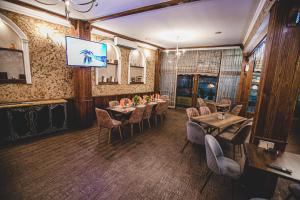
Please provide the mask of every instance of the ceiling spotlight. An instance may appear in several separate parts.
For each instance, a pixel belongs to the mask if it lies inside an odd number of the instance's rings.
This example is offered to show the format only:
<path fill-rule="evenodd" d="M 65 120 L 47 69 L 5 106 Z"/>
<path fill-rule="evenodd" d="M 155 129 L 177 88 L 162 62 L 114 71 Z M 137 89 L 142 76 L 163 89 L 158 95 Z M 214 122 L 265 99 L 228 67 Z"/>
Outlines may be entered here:
<path fill-rule="evenodd" d="M 217 32 L 214 33 L 216 34 L 221 34 L 222 32 L 221 31 L 217 31 Z"/>

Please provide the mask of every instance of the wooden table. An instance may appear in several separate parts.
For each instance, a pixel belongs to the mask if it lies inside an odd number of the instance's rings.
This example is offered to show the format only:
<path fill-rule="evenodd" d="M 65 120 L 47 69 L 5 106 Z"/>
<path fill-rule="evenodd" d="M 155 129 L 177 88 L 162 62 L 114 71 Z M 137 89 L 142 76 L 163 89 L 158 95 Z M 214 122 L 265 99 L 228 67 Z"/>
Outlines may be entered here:
<path fill-rule="evenodd" d="M 229 113 L 225 113 L 225 119 L 220 119 L 219 120 L 218 115 L 222 113 L 211 113 L 213 114 L 199 116 L 197 117 L 192 117 L 192 120 L 198 123 L 203 124 L 211 128 L 211 132 L 212 131 L 216 129 L 218 130 L 218 132 L 222 129 L 230 126 L 244 121 L 248 119 L 240 116 L 237 116 Z"/>
<path fill-rule="evenodd" d="M 287 152 L 281 153 L 277 156 L 276 154 L 268 152 L 261 148 L 253 144 L 245 144 L 246 163 L 244 172 L 244 176 L 250 197 L 258 196 L 261 197 L 268 198 L 268 199 L 272 197 L 276 188 L 278 176 L 284 178 L 300 183 L 300 155 L 292 153 Z M 287 168 L 293 171 L 291 175 L 268 167 L 267 164 L 275 164 L 279 166 Z M 252 178 L 255 177 L 255 179 Z"/>

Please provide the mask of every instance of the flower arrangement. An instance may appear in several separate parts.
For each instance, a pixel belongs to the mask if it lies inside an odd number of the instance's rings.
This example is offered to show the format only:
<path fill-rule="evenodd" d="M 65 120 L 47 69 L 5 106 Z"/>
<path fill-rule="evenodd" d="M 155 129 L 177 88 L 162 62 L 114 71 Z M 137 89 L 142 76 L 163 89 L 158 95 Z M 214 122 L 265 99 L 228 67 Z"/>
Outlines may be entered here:
<path fill-rule="evenodd" d="M 136 94 L 133 98 L 133 101 L 135 105 L 139 104 L 140 101 L 140 97 L 137 95 Z"/>
<path fill-rule="evenodd" d="M 149 103 L 151 102 L 151 97 L 147 95 L 145 98 L 146 102 Z"/>

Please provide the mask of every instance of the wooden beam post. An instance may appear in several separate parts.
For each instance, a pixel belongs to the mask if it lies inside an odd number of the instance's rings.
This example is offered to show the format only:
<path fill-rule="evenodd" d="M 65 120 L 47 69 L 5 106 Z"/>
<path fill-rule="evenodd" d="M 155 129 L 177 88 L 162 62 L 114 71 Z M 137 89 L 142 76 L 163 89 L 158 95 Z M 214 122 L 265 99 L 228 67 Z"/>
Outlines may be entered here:
<path fill-rule="evenodd" d="M 270 19 L 268 29 L 268 34 L 266 42 L 264 61 L 264 67 L 261 80 L 261 89 L 259 92 L 254 125 L 254 143 L 258 143 L 258 140 L 264 138 L 267 140 L 279 141 L 275 144 L 277 149 L 284 150 L 286 145 L 292 122 L 292 119 L 296 103 L 297 93 L 299 89 L 300 81 L 300 68 L 299 61 L 300 39 L 300 26 L 288 27 L 288 17 L 292 9 L 299 8 L 299 2 L 291 0 L 287 1 L 280 0 L 276 1 L 270 12 Z"/>
<path fill-rule="evenodd" d="M 160 49 L 157 49 L 156 53 L 155 66 L 155 70 L 154 85 L 154 91 L 155 93 L 159 93 L 160 91 L 160 77 L 161 73 L 160 75 L 161 63 L 161 59 L 162 53 Z"/>
<path fill-rule="evenodd" d="M 74 99 L 76 114 L 76 121 L 78 126 L 82 128 L 88 127 L 92 125 L 93 109 L 93 104 L 91 88 L 91 67 L 75 67 L 74 70 Z M 90 34 L 91 28 L 90 23 L 86 21 L 78 20 L 74 20 L 72 23 L 74 27 L 73 35 L 77 35 L 80 39 L 90 40 L 91 32 Z"/>

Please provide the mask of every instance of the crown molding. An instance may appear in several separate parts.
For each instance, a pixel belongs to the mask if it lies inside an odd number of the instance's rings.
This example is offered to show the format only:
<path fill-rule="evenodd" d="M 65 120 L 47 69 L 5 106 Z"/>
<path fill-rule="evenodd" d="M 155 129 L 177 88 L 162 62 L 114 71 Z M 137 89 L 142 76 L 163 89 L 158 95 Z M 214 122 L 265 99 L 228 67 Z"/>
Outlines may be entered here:
<path fill-rule="evenodd" d="M 6 10 L 17 13 L 21 14 L 38 19 L 49 22 L 55 24 L 61 25 L 67 27 L 71 27 L 71 26 L 70 22 L 63 18 L 58 16 L 55 16 L 46 12 L 36 10 L 19 5 L 10 2 L 4 1 L 0 1 L 0 8 Z"/>

